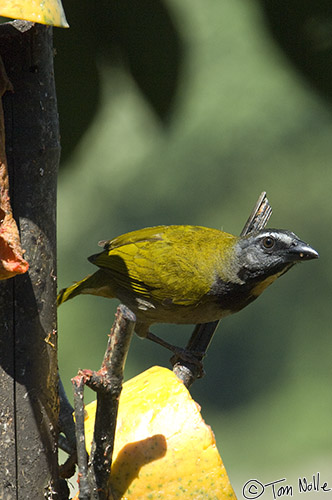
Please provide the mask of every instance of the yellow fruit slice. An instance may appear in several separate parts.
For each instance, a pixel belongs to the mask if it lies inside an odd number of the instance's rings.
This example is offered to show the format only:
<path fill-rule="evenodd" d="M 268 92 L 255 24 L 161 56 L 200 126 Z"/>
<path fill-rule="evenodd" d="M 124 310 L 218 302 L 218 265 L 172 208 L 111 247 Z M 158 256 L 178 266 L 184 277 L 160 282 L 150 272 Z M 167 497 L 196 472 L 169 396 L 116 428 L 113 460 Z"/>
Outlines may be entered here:
<path fill-rule="evenodd" d="M 213 500 L 236 499 L 217 448 L 212 430 L 202 419 L 199 406 L 194 402 L 186 388 L 169 369 L 155 366 L 125 383 L 120 399 L 113 459 L 111 486 L 116 499 L 129 500 L 167 500 L 173 498 L 180 498 L 198 500 Z M 92 442 L 96 401 L 86 406 L 86 419 L 85 424 L 88 453 Z"/>
<path fill-rule="evenodd" d="M 0 16 L 29 21 L 60 27 L 69 27 L 65 15 L 61 2 L 61 0 L 2 0 L 0 3 Z"/>

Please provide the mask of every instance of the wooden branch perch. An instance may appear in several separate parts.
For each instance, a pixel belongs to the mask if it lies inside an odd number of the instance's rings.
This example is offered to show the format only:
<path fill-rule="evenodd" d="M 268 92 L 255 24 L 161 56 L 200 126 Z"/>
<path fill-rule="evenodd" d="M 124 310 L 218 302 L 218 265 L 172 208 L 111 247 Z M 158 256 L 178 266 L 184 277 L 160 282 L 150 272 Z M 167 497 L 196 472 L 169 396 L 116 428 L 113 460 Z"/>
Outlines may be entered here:
<path fill-rule="evenodd" d="M 2 123 L 0 161 L 1 191 L 0 214 L 0 253 L 5 250 L 5 259 L 0 254 L 0 278 L 28 270 L 20 248 L 17 229 L 14 225 L 13 214 L 21 235 L 22 245 L 26 249 L 25 257 L 29 264 L 29 271 L 22 275 L 0 281 L 0 483 L 0 497 L 22 500 L 60 499 L 58 475 L 57 445 L 58 431 L 58 398 L 56 300 L 56 249 L 55 224 L 57 171 L 60 153 L 59 133 L 53 67 L 52 28 L 22 21 L 0 24 L 0 54 L 13 90 L 2 95 L 6 135 L 6 152 L 9 173 L 11 208 L 9 203 L 8 182 L 3 145 L 4 138 Z M 2 92 L 10 87 L 1 68 Z"/>
<path fill-rule="evenodd" d="M 77 376 L 72 379 L 74 391 L 77 449 L 80 490 L 80 500 L 108 500 L 112 497 L 109 484 L 119 399 L 122 388 L 124 367 L 136 320 L 135 316 L 125 305 L 120 305 L 117 311 L 116 320 L 112 328 L 102 365 L 98 373 L 90 370 L 80 370 Z M 84 384 L 97 392 L 97 406 L 93 441 L 88 465 L 85 449 L 84 418 L 84 403 L 83 396 Z"/>

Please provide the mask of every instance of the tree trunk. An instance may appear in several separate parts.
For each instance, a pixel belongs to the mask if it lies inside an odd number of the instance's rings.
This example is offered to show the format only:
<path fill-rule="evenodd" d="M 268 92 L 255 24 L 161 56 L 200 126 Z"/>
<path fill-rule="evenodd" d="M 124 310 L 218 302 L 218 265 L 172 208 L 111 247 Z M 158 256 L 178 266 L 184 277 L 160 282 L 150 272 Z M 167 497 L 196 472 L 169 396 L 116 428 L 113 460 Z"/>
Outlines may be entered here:
<path fill-rule="evenodd" d="M 16 21 L 0 25 L 0 53 L 8 76 L 15 92 L 7 92 L 3 99 L 6 139 L 6 149 L 9 168 L 10 189 L 13 212 L 21 233 L 22 247 L 27 251 L 24 255 L 30 267 L 26 274 L 0 282 L 0 498 L 21 500 L 58 499 L 57 456 L 58 387 L 57 364 L 56 297 L 56 181 L 60 150 L 58 121 L 53 68 L 52 28 L 22 21 Z"/>

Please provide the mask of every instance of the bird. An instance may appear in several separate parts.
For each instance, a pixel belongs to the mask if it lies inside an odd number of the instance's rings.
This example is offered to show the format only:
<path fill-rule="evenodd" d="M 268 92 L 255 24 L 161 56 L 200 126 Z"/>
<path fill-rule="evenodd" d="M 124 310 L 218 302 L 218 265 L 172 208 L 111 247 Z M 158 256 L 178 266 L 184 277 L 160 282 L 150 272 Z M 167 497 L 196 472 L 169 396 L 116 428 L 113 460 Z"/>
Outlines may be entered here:
<path fill-rule="evenodd" d="M 170 225 L 150 227 L 130 232 L 110 240 L 98 243 L 104 248 L 102 252 L 90 256 L 88 260 L 99 268 L 95 273 L 88 276 L 59 292 L 57 299 L 59 305 L 81 294 L 90 294 L 119 300 L 135 313 L 136 317 L 135 331 L 138 336 L 156 341 L 156 336 L 150 332 L 151 325 L 158 323 L 185 324 L 209 323 L 238 312 L 259 297 L 265 289 L 297 263 L 319 258 L 318 252 L 290 231 L 277 229 L 262 229 L 244 236 L 235 236 L 217 229 L 191 225 Z"/>

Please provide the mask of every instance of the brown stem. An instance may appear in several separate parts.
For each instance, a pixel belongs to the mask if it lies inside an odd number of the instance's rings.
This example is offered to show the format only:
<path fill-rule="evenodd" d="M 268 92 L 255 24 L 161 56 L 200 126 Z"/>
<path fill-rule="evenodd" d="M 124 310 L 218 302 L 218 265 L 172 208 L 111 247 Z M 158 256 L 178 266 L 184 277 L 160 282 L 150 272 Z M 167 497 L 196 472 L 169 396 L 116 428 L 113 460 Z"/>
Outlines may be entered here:
<path fill-rule="evenodd" d="M 77 427 L 76 412 L 79 408 L 79 429 L 76 428 L 77 448 L 77 454 L 80 461 L 79 467 L 80 481 L 80 500 L 91 499 L 108 500 L 112 497 L 109 484 L 112 461 L 119 398 L 122 388 L 124 367 L 136 320 L 135 316 L 125 305 L 120 305 L 117 311 L 116 320 L 112 328 L 102 365 L 99 371 L 95 372 L 90 370 L 80 370 L 79 374 L 73 380 L 75 391 L 75 415 Z M 85 443 L 84 434 L 84 426 L 82 429 L 82 411 L 83 403 L 82 388 L 84 384 L 97 392 L 97 406 L 93 441 L 90 456 L 88 470 L 86 464 L 81 443 Z M 90 493 L 89 497 L 85 497 L 87 485 Z M 81 489 L 81 482 L 84 490 Z"/>

